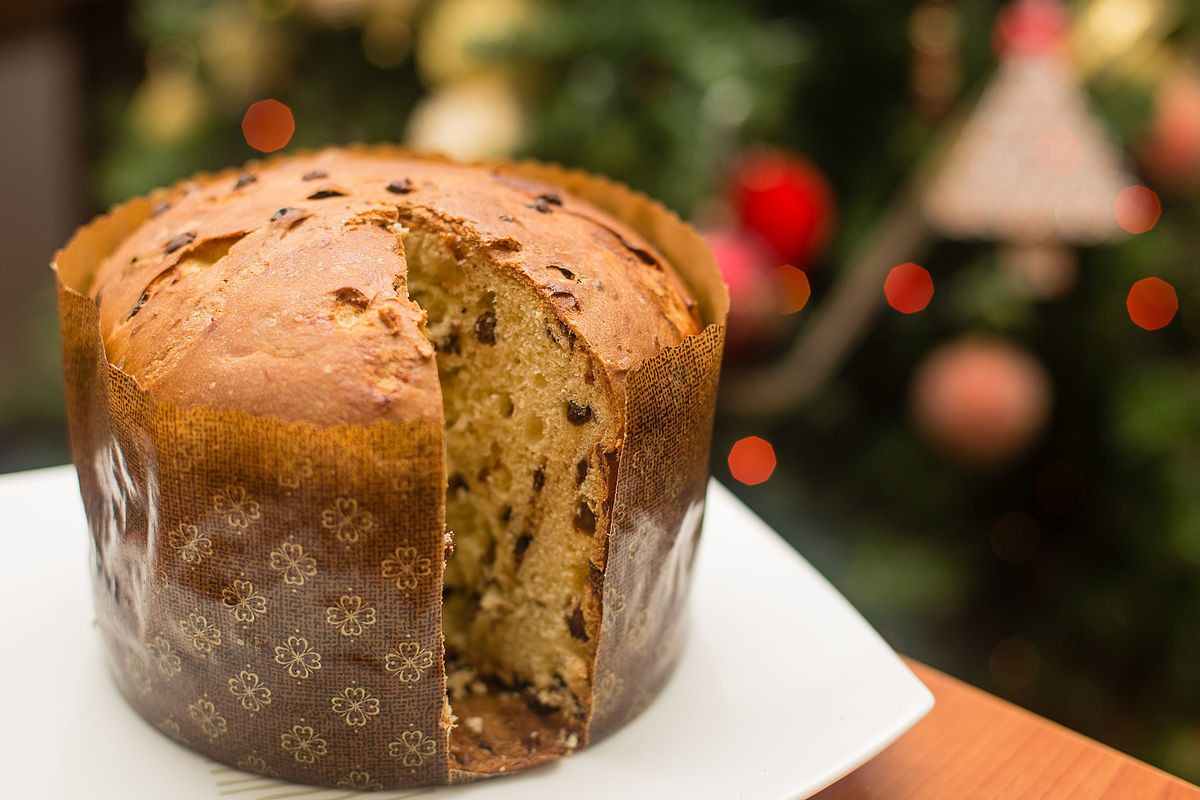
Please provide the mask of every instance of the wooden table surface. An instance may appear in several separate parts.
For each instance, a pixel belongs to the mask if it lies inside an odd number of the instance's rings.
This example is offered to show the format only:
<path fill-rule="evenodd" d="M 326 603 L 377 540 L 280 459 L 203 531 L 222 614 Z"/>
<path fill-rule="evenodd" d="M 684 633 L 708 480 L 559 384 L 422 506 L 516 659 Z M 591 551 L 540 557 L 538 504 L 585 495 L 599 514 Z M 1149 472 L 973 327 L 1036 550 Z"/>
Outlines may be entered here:
<path fill-rule="evenodd" d="M 995 799 L 1045 800 L 1067 798 L 1118 800 L 1200 800 L 1199 788 L 919 663 L 908 664 L 933 693 L 937 702 L 930 714 L 877 757 L 816 796 L 815 800 L 988 800 Z"/>

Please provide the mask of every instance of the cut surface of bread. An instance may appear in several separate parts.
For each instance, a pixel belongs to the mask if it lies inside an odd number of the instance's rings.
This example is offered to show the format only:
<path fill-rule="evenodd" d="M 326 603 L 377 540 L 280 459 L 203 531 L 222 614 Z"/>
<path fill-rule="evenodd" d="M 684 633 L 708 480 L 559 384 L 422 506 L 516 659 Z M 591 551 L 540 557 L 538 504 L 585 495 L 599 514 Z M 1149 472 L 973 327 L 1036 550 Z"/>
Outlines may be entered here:
<path fill-rule="evenodd" d="M 609 393 L 586 351 L 532 291 L 486 253 L 461 241 L 457 258 L 447 243 L 457 235 L 428 218 L 409 220 L 403 239 L 408 265 L 408 296 L 428 313 L 427 330 L 434 345 L 445 410 L 448 479 L 446 517 L 456 548 L 446 567 L 443 625 L 447 648 L 448 697 L 460 724 L 451 734 L 452 750 L 465 770 L 489 760 L 487 747 L 505 747 L 505 759 L 544 757 L 577 744 L 590 707 L 589 682 L 600 613 L 590 574 L 607 515 L 608 468 L 605 456 L 617 446 L 618 421 L 609 405 Z"/>

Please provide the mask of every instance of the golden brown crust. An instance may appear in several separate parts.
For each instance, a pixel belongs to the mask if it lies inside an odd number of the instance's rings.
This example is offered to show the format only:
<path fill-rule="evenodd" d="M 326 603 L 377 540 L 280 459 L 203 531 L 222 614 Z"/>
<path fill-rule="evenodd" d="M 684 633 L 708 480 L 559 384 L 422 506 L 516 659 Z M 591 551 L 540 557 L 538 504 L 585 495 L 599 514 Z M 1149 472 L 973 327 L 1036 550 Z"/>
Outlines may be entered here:
<path fill-rule="evenodd" d="M 333 149 L 246 167 L 245 176 L 226 175 L 189 182 L 163 196 L 167 204 L 124 242 L 101 267 L 90 293 L 99 303 L 102 333 L 110 360 L 164 399 L 326 424 L 441 417 L 441 403 L 433 352 L 423 333 L 423 313 L 407 299 L 405 258 L 394 221 L 429 219 L 461 237 L 461 246 L 485 248 L 492 262 L 510 267 L 537 289 L 567 328 L 593 354 L 618 392 L 625 372 L 699 329 L 693 300 L 667 261 L 631 229 L 599 210 L 555 188 L 490 167 L 473 167 L 359 151 Z"/>

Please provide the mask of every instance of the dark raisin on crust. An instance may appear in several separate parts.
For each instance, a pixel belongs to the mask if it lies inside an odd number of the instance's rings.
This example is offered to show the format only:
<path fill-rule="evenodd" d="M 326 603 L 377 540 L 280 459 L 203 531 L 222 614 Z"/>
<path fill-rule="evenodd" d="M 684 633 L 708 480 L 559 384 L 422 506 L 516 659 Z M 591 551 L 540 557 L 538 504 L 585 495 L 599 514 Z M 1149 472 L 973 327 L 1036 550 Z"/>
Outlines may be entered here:
<path fill-rule="evenodd" d="M 149 299 L 149 292 L 143 291 L 130 312 L 127 319 L 132 319 L 141 309 Z"/>
<path fill-rule="evenodd" d="M 164 247 L 164 254 L 169 254 L 178 250 L 194 242 L 197 237 L 197 233 L 193 231 L 188 231 L 176 235 L 167 242 Z"/>
<path fill-rule="evenodd" d="M 497 319 L 494 311 L 488 310 L 479 315 L 474 324 L 474 332 L 477 339 L 481 344 L 494 345 L 496 342 L 496 329 Z"/>
<path fill-rule="evenodd" d="M 535 210 L 541 213 L 547 214 L 551 213 L 551 206 L 543 197 L 539 196 L 525 206 Z"/>
<path fill-rule="evenodd" d="M 271 221 L 278 223 L 282 226 L 284 230 L 289 230 L 304 220 L 311 216 L 311 213 L 302 208 L 296 207 L 283 207 L 277 211 L 271 216 Z"/>
<path fill-rule="evenodd" d="M 583 484 L 587 477 L 590 465 L 588 459 L 584 458 L 577 463 L 577 486 L 581 486 Z"/>
<path fill-rule="evenodd" d="M 152 208 L 149 215 L 150 218 L 155 218 L 171 208 L 171 204 L 169 201 L 163 200 L 156 203 Z"/>
<path fill-rule="evenodd" d="M 318 200 L 345 196 L 345 194 L 337 190 L 329 189 L 316 191 L 307 197 L 308 200 Z"/>
<path fill-rule="evenodd" d="M 356 288 L 352 287 L 345 287 L 338 289 L 335 293 L 335 300 L 339 305 L 348 306 L 356 310 L 361 313 L 369 307 L 370 301 L 363 292 Z"/>
<path fill-rule="evenodd" d="M 586 630 L 584 617 L 581 607 L 577 606 L 567 618 L 567 626 L 572 636 L 578 640 L 585 642 L 589 639 Z"/>
<path fill-rule="evenodd" d="M 535 492 L 540 492 L 544 488 L 546 475 L 544 466 L 539 466 L 533 473 L 532 484 Z"/>
<path fill-rule="evenodd" d="M 591 406 L 578 404 L 572 400 L 568 400 L 566 404 L 566 415 L 569 422 L 573 425 L 580 426 L 587 423 L 593 419 L 593 410 Z"/>
<path fill-rule="evenodd" d="M 258 180 L 256 176 L 248 173 L 240 174 L 232 188 L 235 190 L 254 183 Z"/>
<path fill-rule="evenodd" d="M 514 566 L 519 569 L 526 552 L 532 541 L 532 535 L 526 532 L 521 534 L 516 540 L 514 544 Z"/>
<path fill-rule="evenodd" d="M 309 181 L 321 179 L 328 177 L 327 172 L 320 170 L 315 170 L 309 172 L 302 176 L 302 181 Z"/>
<path fill-rule="evenodd" d="M 500 514 L 500 518 L 503 524 L 507 524 L 511 520 L 512 516 L 513 510 L 512 506 L 506 505 L 502 510 Z"/>
<path fill-rule="evenodd" d="M 558 206 L 562 206 L 562 201 L 560 196 L 555 193 L 544 193 L 539 195 L 535 199 L 540 200 L 548 204 Z"/>
<path fill-rule="evenodd" d="M 555 264 L 547 265 L 548 269 L 558 270 L 565 278 L 572 280 L 575 279 L 576 275 L 572 270 L 564 266 Z"/>
<path fill-rule="evenodd" d="M 393 181 L 386 186 L 386 190 L 390 193 L 402 195 L 410 193 L 414 190 L 414 184 L 407 178 Z"/>
<path fill-rule="evenodd" d="M 596 517 L 595 513 L 586 501 L 580 501 L 574 520 L 574 525 L 577 531 L 589 534 L 594 534 L 596 529 Z"/>

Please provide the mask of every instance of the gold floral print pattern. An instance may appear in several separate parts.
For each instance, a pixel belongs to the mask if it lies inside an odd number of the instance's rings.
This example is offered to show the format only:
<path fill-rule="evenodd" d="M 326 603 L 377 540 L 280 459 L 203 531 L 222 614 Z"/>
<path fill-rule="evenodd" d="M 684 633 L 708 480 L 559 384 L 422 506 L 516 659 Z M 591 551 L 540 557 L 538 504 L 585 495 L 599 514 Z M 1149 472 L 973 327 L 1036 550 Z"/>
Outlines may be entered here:
<path fill-rule="evenodd" d="M 399 740 L 388 743 L 388 752 L 390 756 L 400 758 L 403 765 L 410 768 L 420 767 L 430 757 L 436 753 L 436 741 L 422 732 L 414 730 L 401 733 Z"/>
<path fill-rule="evenodd" d="M 172 643 L 164 636 L 156 635 L 147 643 L 146 648 L 159 672 L 164 676 L 169 678 L 179 673 L 182 668 L 181 659 L 174 651 Z"/>
<path fill-rule="evenodd" d="M 152 677 L 144 659 L 141 655 L 131 652 L 125 657 L 125 671 L 131 685 L 140 695 L 147 695 L 152 690 Z"/>
<path fill-rule="evenodd" d="M 329 624 L 334 626 L 342 636 L 358 636 L 364 633 L 366 627 L 376 623 L 376 609 L 366 604 L 362 597 L 342 595 L 337 604 L 326 609 L 326 619 Z"/>
<path fill-rule="evenodd" d="M 245 756 L 236 762 L 237 768 L 245 771 L 276 776 L 277 772 L 269 767 L 265 760 L 256 754 L 252 753 Z"/>
<path fill-rule="evenodd" d="M 180 472 L 187 473 L 193 471 L 197 463 L 204 461 L 204 450 L 202 442 L 198 440 L 182 440 L 179 444 L 174 460 L 175 466 Z"/>
<path fill-rule="evenodd" d="M 637 612 L 630 624 L 628 631 L 628 640 L 632 648 L 636 650 L 641 651 L 647 643 L 651 629 L 648 610 L 644 608 Z"/>
<path fill-rule="evenodd" d="M 159 730 L 174 739 L 183 741 L 182 732 L 178 723 L 173 717 L 169 716 L 161 721 L 157 726 Z"/>
<path fill-rule="evenodd" d="M 382 577 L 395 580 L 397 588 L 404 590 L 412 590 L 418 586 L 419 578 L 431 575 L 431 561 L 428 557 L 420 556 L 418 551 L 415 547 L 401 546 L 396 548 L 392 555 L 384 559 L 381 565 Z"/>
<path fill-rule="evenodd" d="M 200 564 L 204 558 L 212 555 L 212 542 L 207 536 L 200 532 L 196 525 L 182 523 L 167 533 L 168 545 L 175 550 L 182 561 L 191 564 Z"/>
<path fill-rule="evenodd" d="M 235 619 L 244 623 L 249 623 L 267 613 L 267 605 L 265 597 L 258 592 L 251 581 L 236 579 L 222 589 L 222 603 L 230 609 Z"/>
<path fill-rule="evenodd" d="M 402 642 L 385 655 L 385 669 L 394 675 L 403 683 L 413 683 L 419 681 L 427 670 L 433 666 L 434 655 L 431 649 L 424 647 L 417 642 Z"/>
<path fill-rule="evenodd" d="M 226 719 L 219 713 L 212 702 L 204 698 L 200 698 L 194 703 L 188 706 L 189 714 L 192 719 L 209 739 L 215 739 L 227 732 L 228 728 Z"/>
<path fill-rule="evenodd" d="M 337 781 L 336 785 L 339 787 L 363 791 L 377 791 L 383 789 L 383 784 L 373 780 L 368 771 L 352 770 L 343 778 Z"/>
<path fill-rule="evenodd" d="M 378 698 L 362 687 L 347 687 L 331 698 L 332 711 L 342 718 L 349 725 L 353 727 L 361 727 L 366 725 L 370 718 L 378 715 L 380 711 Z"/>
<path fill-rule="evenodd" d="M 286 668 L 290 676 L 303 679 L 307 678 L 315 671 L 321 668 L 321 655 L 310 646 L 306 638 L 297 636 L 292 636 L 287 639 L 286 643 L 275 647 L 275 661 Z"/>
<path fill-rule="evenodd" d="M 300 543 L 286 542 L 270 553 L 269 560 L 270 567 L 281 575 L 285 584 L 295 586 L 303 586 L 308 578 L 314 578 L 318 572 L 316 559 L 305 553 Z"/>
<path fill-rule="evenodd" d="M 180 626 L 183 632 L 190 640 L 196 650 L 206 655 L 212 652 L 213 648 L 221 644 L 221 632 L 207 620 L 205 616 L 193 612 L 188 614 L 187 618 L 180 621 Z"/>
<path fill-rule="evenodd" d="M 295 489 L 299 487 L 302 481 L 313 477 L 314 472 L 311 460 L 306 458 L 284 460 L 279 471 L 278 480 L 280 486 L 291 489 Z"/>
<path fill-rule="evenodd" d="M 359 508 L 357 500 L 345 497 L 338 497 L 332 507 L 326 508 L 322 511 L 322 525 L 325 529 L 333 531 L 338 540 L 347 543 L 355 543 L 359 541 L 360 536 L 365 535 L 375 528 L 376 524 L 371 513 Z"/>
<path fill-rule="evenodd" d="M 271 690 L 265 686 L 257 674 L 249 671 L 244 670 L 228 680 L 229 690 L 245 709 L 255 714 L 271 702 Z"/>
<path fill-rule="evenodd" d="M 217 492 L 214 498 L 213 505 L 216 512 L 224 517 L 226 523 L 238 533 L 244 533 L 249 526 L 260 518 L 261 514 L 259 503 L 249 497 L 244 487 L 236 485 L 227 485 Z"/>
<path fill-rule="evenodd" d="M 296 725 L 280 735 L 280 745 L 286 752 L 290 753 L 297 762 L 311 764 L 319 757 L 325 756 L 328 751 L 327 741 L 319 735 L 312 726 Z"/>
<path fill-rule="evenodd" d="M 624 682 L 620 676 L 613 672 L 607 670 L 597 683 L 594 690 L 594 703 L 597 713 L 609 710 L 615 702 Z"/>

